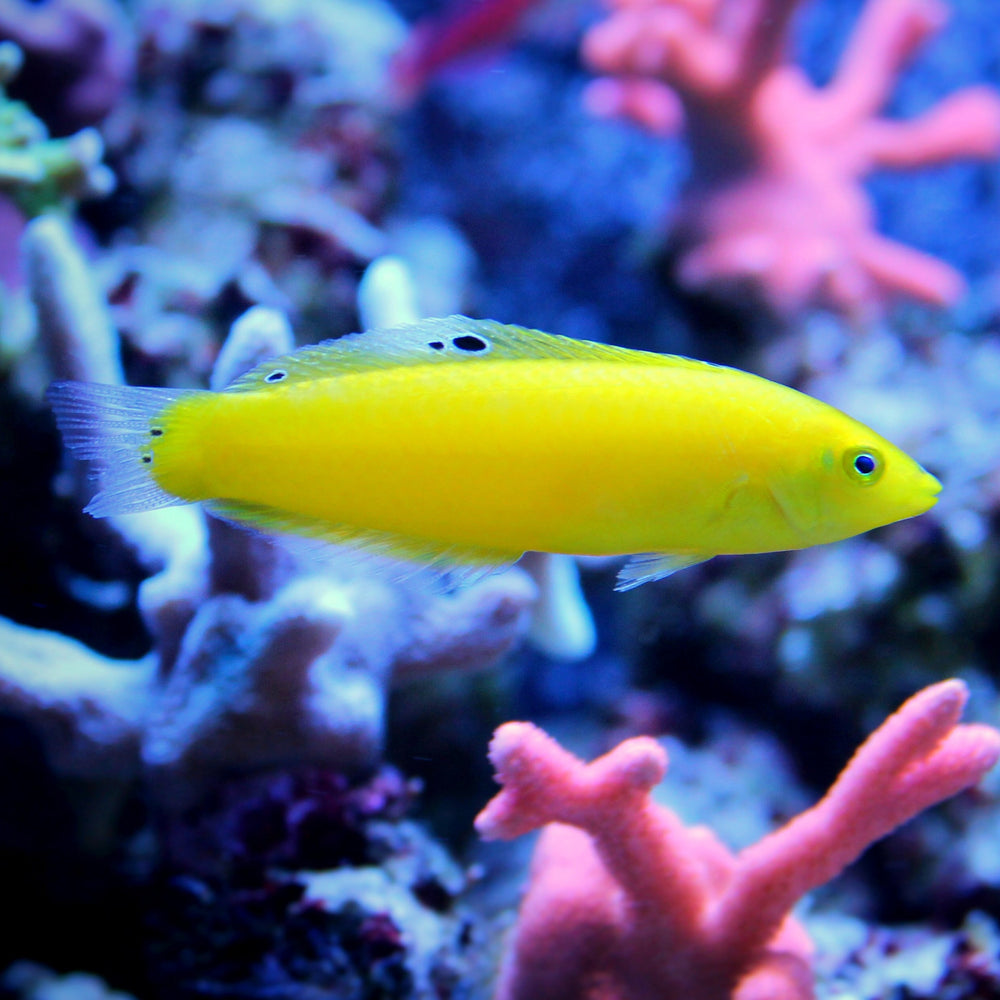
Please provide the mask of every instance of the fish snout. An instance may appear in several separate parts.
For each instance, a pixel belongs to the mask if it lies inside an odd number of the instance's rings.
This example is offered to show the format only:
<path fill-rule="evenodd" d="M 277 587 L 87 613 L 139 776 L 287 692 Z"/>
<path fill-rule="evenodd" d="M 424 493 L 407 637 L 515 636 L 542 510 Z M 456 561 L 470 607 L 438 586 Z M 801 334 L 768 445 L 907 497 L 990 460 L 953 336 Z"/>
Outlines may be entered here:
<path fill-rule="evenodd" d="M 917 484 L 916 497 L 919 507 L 917 513 L 922 513 L 935 505 L 942 488 L 942 484 L 938 478 L 920 466 L 920 477 Z"/>

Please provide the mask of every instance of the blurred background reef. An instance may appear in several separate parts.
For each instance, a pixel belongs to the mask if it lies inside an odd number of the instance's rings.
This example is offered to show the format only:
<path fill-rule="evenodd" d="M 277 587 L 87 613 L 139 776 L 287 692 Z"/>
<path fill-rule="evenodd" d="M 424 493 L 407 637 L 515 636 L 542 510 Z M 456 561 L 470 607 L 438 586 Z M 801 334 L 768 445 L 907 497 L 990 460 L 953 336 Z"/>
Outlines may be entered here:
<path fill-rule="evenodd" d="M 1000 36 L 992 0 L 444 0 L 0 0 L 0 613 L 0 874 L 9 911 L 0 946 L 0 998 L 184 1000 L 513 999 L 511 980 L 496 980 L 529 867 L 531 838 L 484 844 L 472 823 L 497 789 L 486 750 L 495 727 L 529 719 L 586 761 L 637 735 L 656 737 L 670 764 L 652 800 L 740 851 L 820 799 L 862 740 L 916 691 L 949 677 L 965 683 L 934 690 L 965 722 L 1000 725 Z M 508 572 L 443 592 L 316 563 L 187 507 L 97 521 L 80 513 L 92 486 L 64 457 L 43 393 L 52 378 L 218 389 L 262 359 L 358 329 L 456 312 L 642 349 L 681 353 L 757 372 L 833 403 L 897 443 L 943 480 L 942 500 L 929 514 L 824 548 L 713 561 L 626 594 L 613 593 L 615 564 L 530 554 Z M 1000 772 L 905 825 L 795 910 L 809 980 L 773 997 L 1000 999 Z M 555 997 L 644 996 L 641 989 L 600 994 L 598 973 Z M 625 749 L 655 772 L 661 749 Z M 715 997 L 757 996 L 724 985 Z"/>

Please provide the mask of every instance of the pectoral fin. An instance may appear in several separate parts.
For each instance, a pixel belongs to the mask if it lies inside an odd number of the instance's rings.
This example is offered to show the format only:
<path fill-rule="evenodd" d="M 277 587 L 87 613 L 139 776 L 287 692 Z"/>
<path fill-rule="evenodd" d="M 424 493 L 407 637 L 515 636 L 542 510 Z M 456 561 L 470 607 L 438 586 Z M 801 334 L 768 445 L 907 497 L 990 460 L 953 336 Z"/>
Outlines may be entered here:
<path fill-rule="evenodd" d="M 615 590 L 620 592 L 632 589 L 644 583 L 662 579 L 680 570 L 697 564 L 712 558 L 713 554 L 695 553 L 651 553 L 632 556 L 618 574 Z"/>

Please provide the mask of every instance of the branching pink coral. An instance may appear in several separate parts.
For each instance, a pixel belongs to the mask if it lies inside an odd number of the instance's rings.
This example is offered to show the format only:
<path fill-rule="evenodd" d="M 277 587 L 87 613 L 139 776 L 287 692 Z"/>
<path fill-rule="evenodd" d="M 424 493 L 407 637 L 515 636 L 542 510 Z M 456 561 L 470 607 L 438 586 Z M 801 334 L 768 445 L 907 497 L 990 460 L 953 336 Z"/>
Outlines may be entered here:
<path fill-rule="evenodd" d="M 544 825 L 514 941 L 506 958 L 497 995 L 498 1000 L 689 1000 L 804 1000 L 813 996 L 809 938 L 789 912 L 800 896 L 831 879 L 875 841 L 925 809 L 976 783 L 1000 759 L 1000 732 L 984 725 L 958 725 L 968 691 L 961 681 L 949 679 L 918 692 L 866 740 L 821 802 L 763 840 L 734 855 L 705 827 L 686 828 L 672 812 L 651 802 L 650 791 L 666 773 L 667 757 L 660 745 L 648 738 L 631 739 L 587 766 L 530 723 L 509 723 L 499 728 L 491 745 L 491 759 L 503 788 L 478 816 L 475 826 L 486 839 L 517 837 Z"/>
<path fill-rule="evenodd" d="M 860 180 L 877 167 L 911 168 L 963 157 L 989 158 L 1000 154 L 1000 94 L 984 86 L 959 90 L 913 120 L 893 121 L 878 117 L 901 70 L 923 42 L 943 25 L 948 9 L 940 0 L 869 0 L 830 85 L 818 89 L 786 57 L 789 22 L 800 0 L 611 0 L 611 16 L 591 29 L 583 41 L 584 58 L 596 71 L 610 75 L 591 84 L 585 98 L 594 113 L 626 116 L 663 135 L 685 126 L 692 156 L 692 181 L 673 218 L 680 281 L 691 288 L 754 289 L 777 313 L 789 315 L 809 304 L 823 304 L 859 316 L 878 311 L 889 299 L 903 294 L 942 306 L 955 302 L 964 289 L 962 277 L 947 263 L 880 236 L 874 229 L 873 208 Z"/>

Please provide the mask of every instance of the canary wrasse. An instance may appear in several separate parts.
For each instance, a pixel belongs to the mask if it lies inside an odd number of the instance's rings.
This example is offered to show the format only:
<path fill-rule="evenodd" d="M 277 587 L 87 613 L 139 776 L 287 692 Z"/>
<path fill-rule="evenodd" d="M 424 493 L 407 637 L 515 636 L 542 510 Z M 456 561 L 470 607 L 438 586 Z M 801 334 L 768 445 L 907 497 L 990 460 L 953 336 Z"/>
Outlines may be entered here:
<path fill-rule="evenodd" d="M 786 550 L 830 542 L 923 512 L 934 504 L 940 483 L 907 455 L 859 422 L 820 401 L 752 374 L 703 362 L 585 342 L 491 321 L 452 317 L 342 337 L 260 365 L 220 392 L 56 383 L 49 395 L 69 449 L 96 464 L 101 490 L 86 509 L 96 517 L 198 501 L 218 515 L 266 533 L 292 533 L 439 569 L 480 571 L 508 564 L 526 550 L 593 555 L 632 555 L 618 579 L 622 590 L 717 555 Z"/>

